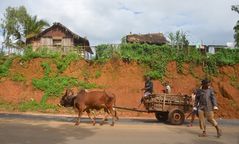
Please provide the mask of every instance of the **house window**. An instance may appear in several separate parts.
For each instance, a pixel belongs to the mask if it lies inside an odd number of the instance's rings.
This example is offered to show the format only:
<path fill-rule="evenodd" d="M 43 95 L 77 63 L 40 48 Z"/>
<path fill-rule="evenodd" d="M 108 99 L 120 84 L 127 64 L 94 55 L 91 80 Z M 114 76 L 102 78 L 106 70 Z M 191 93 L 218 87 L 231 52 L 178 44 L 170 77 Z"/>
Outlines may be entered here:
<path fill-rule="evenodd" d="M 61 46 L 62 44 L 62 40 L 60 39 L 53 39 L 53 46 Z"/>

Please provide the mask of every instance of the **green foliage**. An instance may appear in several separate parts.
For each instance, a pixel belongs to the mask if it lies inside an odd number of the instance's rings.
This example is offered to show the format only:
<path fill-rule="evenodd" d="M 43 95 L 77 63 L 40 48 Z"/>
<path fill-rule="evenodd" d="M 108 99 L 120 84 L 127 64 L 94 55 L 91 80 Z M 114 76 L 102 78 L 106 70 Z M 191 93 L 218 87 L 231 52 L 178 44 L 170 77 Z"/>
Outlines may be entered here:
<path fill-rule="evenodd" d="M 59 96 L 62 92 L 65 87 L 68 87 L 77 86 L 78 82 L 77 79 L 69 77 L 59 76 L 50 77 L 44 76 L 43 78 L 39 79 L 34 79 L 32 80 L 33 86 L 39 89 L 44 91 L 47 96 Z"/>
<path fill-rule="evenodd" d="M 239 63 L 239 49 L 221 49 L 220 51 L 215 54 L 209 57 L 215 57 L 218 66 L 229 65 L 233 65 Z"/>
<path fill-rule="evenodd" d="M 95 73 L 95 76 L 94 76 L 97 80 L 100 76 L 101 78 L 101 71 L 97 70 Z"/>
<path fill-rule="evenodd" d="M 5 101 L 1 99 L 0 100 L 0 110 L 9 111 L 13 111 L 15 110 L 24 112 L 29 111 L 33 111 L 50 112 L 56 112 L 60 109 L 59 108 L 57 105 L 49 104 L 43 104 L 39 103 L 33 99 L 26 101 L 21 102 L 17 104 L 13 104 Z"/>
<path fill-rule="evenodd" d="M 179 73 L 183 73 L 183 64 L 186 60 L 185 61 L 185 56 L 184 55 L 186 54 L 180 53 L 176 59 L 177 64 L 176 62 L 177 66 L 177 72 Z"/>
<path fill-rule="evenodd" d="M 48 104 L 44 103 L 44 104 L 36 102 L 35 100 L 31 100 L 29 101 L 21 102 L 18 107 L 19 110 L 24 112 L 27 111 L 40 111 L 45 112 L 50 110 L 55 111 L 59 110 L 58 109 L 58 107 L 57 106 L 52 104 Z"/>
<path fill-rule="evenodd" d="M 214 74 L 212 75 L 218 74 L 218 67 L 221 66 L 230 65 L 234 65 L 238 63 L 239 63 L 239 49 L 223 49 L 223 48 L 215 54 L 211 55 L 208 55 L 205 59 L 205 56 L 203 60 L 205 63 L 205 71 L 209 74 Z"/>
<path fill-rule="evenodd" d="M 37 16 L 32 16 L 29 14 L 24 6 L 19 6 L 21 7 L 9 7 L 5 10 L 4 17 L 5 18 L 1 19 L 1 23 L 0 25 L 3 30 L 4 40 L 4 45 L 7 47 L 23 47 L 26 42 L 26 38 L 33 36 L 39 33 L 45 26 L 49 26 L 49 25 L 46 21 L 42 20 L 37 21 Z"/>
<path fill-rule="evenodd" d="M 61 54 L 58 52 L 52 51 L 47 48 L 48 47 L 39 48 L 38 50 L 34 51 L 33 52 L 32 47 L 27 47 L 24 51 L 23 55 L 22 56 L 22 60 L 24 61 L 28 61 L 35 58 L 53 58 L 57 59 L 58 57 L 58 60 L 60 56 L 61 58 Z"/>
<path fill-rule="evenodd" d="M 57 59 L 55 59 L 55 61 L 57 65 L 58 71 L 61 73 L 68 67 L 71 62 L 76 60 L 80 59 L 79 55 L 76 53 L 70 53 L 68 54 L 62 58 L 63 57 L 57 57 Z"/>
<path fill-rule="evenodd" d="M 5 110 L 9 111 L 10 110 L 11 111 L 17 108 L 16 107 L 14 104 L 8 102 L 1 99 L 0 100 L 0 108 L 1 112 L 2 110 L 6 111 Z"/>
<path fill-rule="evenodd" d="M 206 72 L 206 73 L 211 74 L 213 75 L 218 74 L 217 60 L 216 57 L 212 56 L 210 56 L 205 60 L 205 64 L 204 68 Z"/>
<path fill-rule="evenodd" d="M 187 35 L 186 32 L 184 32 L 179 30 L 175 32 L 175 34 L 171 32 L 169 33 L 168 38 L 170 39 L 170 43 L 173 49 L 175 46 L 177 49 L 182 48 L 188 48 L 189 42 L 187 39 Z"/>
<path fill-rule="evenodd" d="M 148 66 L 151 70 L 152 71 L 149 71 L 145 74 L 155 79 L 162 79 L 166 70 L 167 64 L 170 61 L 174 60 L 176 57 L 176 53 L 175 49 L 171 49 L 169 46 L 165 45 L 161 46 L 144 44 L 122 44 L 120 48 L 121 52 L 121 57 L 123 60 L 124 61 L 136 61 L 141 64 Z"/>
<path fill-rule="evenodd" d="M 162 79 L 164 75 L 162 74 L 164 73 L 160 73 L 160 72 L 156 70 L 153 70 L 148 72 L 144 75 L 147 76 L 148 76 L 154 79 Z"/>
<path fill-rule="evenodd" d="M 7 58 L 0 66 L 0 78 L 3 77 L 4 77 L 8 76 L 10 65 L 11 67 L 12 62 L 12 58 Z"/>
<path fill-rule="evenodd" d="M 45 76 L 49 76 L 50 72 L 51 72 L 51 68 L 49 64 L 46 62 L 42 62 L 41 66 L 42 66 L 44 70 L 44 74 Z"/>
<path fill-rule="evenodd" d="M 189 63 L 191 68 L 198 65 L 203 65 L 206 73 L 214 75 L 218 73 L 218 66 L 227 65 L 233 65 L 239 62 L 239 49 L 223 49 L 215 54 L 213 55 L 205 55 L 201 53 L 198 49 L 192 47 L 188 47 L 185 49 L 177 49 L 171 46 L 167 45 L 157 46 L 159 45 L 152 45 L 135 43 L 131 44 L 123 43 L 115 50 L 110 46 L 105 45 L 101 45 L 99 49 L 100 49 L 100 53 L 99 53 L 97 58 L 98 60 L 102 59 L 106 61 L 113 57 L 113 51 L 117 51 L 121 59 L 126 62 L 137 61 L 138 63 L 149 67 L 149 71 L 147 71 L 145 75 L 151 76 L 154 79 L 161 79 L 164 77 L 168 63 L 172 61 L 176 61 L 177 67 L 177 72 L 182 74 L 183 70 L 183 63 Z M 193 73 L 192 68 L 190 73 Z"/>
<path fill-rule="evenodd" d="M 111 45 L 103 44 L 96 47 L 96 56 L 95 60 L 99 63 L 105 63 L 107 60 L 117 58 L 119 54 L 119 50 L 117 46 Z"/>
<path fill-rule="evenodd" d="M 44 91 L 44 94 L 41 101 L 41 104 L 45 104 L 46 101 L 48 97 L 56 96 L 60 96 L 63 91 L 66 87 L 72 87 L 76 86 L 76 87 L 80 86 L 81 88 L 88 89 L 95 88 L 99 88 L 101 87 L 93 83 L 90 83 L 82 81 L 80 82 L 75 78 L 63 76 L 59 76 L 60 75 L 56 76 L 48 77 L 50 76 L 44 76 L 43 78 L 39 79 L 34 79 L 33 78 L 32 83 L 34 87 L 43 91 Z"/>
<path fill-rule="evenodd" d="M 239 47 L 239 19 L 236 24 L 233 29 L 234 29 L 235 34 L 234 32 L 234 38 L 236 43 L 236 47 Z M 234 5 L 231 7 L 232 11 L 233 11 L 237 12 L 239 15 L 239 5 Z"/>
<path fill-rule="evenodd" d="M 53 58 L 57 66 L 58 72 L 61 73 L 69 66 L 71 62 L 77 60 L 81 58 L 77 53 L 69 53 L 66 55 L 61 55 L 61 53 L 59 52 L 54 51 L 50 50 L 46 47 L 40 48 L 36 51 L 34 51 L 33 52 L 32 47 L 29 47 L 24 50 L 24 52 L 22 58 L 23 61 L 28 61 L 35 58 Z M 46 64 L 41 65 L 45 67 L 46 67 Z"/>
<path fill-rule="evenodd" d="M 11 80 L 18 82 L 22 82 L 26 81 L 26 79 L 23 74 L 17 73 L 15 74 L 13 74 L 12 78 L 11 76 Z"/>

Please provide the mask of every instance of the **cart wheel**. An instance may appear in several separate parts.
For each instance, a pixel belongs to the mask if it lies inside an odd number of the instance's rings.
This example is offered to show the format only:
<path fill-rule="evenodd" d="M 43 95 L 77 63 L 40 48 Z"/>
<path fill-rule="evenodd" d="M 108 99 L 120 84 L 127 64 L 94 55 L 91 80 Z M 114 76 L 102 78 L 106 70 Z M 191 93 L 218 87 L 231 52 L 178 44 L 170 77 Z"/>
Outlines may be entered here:
<path fill-rule="evenodd" d="M 179 125 L 183 124 L 185 117 L 184 112 L 182 110 L 178 109 L 174 109 L 170 111 L 168 115 L 169 119 L 169 122 L 174 125 Z"/>
<path fill-rule="evenodd" d="M 162 121 L 166 121 L 168 118 L 168 112 L 155 112 L 155 116 L 157 120 L 161 122 Z"/>

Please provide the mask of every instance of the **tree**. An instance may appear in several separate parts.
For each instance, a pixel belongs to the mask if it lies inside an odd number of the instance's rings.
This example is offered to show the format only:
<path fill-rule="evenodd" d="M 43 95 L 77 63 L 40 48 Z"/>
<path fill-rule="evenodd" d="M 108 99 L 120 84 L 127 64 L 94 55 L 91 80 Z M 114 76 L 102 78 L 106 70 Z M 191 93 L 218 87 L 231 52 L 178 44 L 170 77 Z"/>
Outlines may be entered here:
<path fill-rule="evenodd" d="M 175 45 L 175 40 L 174 35 L 171 31 L 168 36 L 168 37 L 170 41 L 171 47 L 174 47 Z"/>
<path fill-rule="evenodd" d="M 24 35 L 25 33 L 25 38 L 28 38 L 38 34 L 39 33 L 47 26 L 49 26 L 49 25 L 46 21 L 42 20 L 37 20 L 37 16 L 32 16 L 28 18 L 25 24 L 25 28 Z"/>
<path fill-rule="evenodd" d="M 176 46 L 177 48 L 178 49 L 183 48 L 187 48 L 189 44 L 189 41 L 187 39 L 187 33 L 179 30 L 175 32 L 175 34 L 171 32 L 169 33 L 168 38 L 170 39 L 170 43 L 172 47 Z"/>
<path fill-rule="evenodd" d="M 4 17 L 5 18 L 1 19 L 1 25 L 0 25 L 3 30 L 4 41 L 3 43 L 5 47 L 12 48 L 12 47 L 17 48 L 22 48 L 23 46 L 26 42 L 26 38 L 33 36 L 37 34 L 42 31 L 45 26 L 49 26 L 49 25 L 46 21 L 42 20 L 37 20 L 37 16 L 30 16 L 32 15 L 28 14 L 26 8 L 23 6 L 19 6 L 21 7 L 9 7 L 5 10 Z"/>
<path fill-rule="evenodd" d="M 234 29 L 235 33 L 234 34 L 234 38 L 236 43 L 236 47 L 239 47 L 239 19 L 236 24 L 233 29 Z M 231 7 L 232 11 L 233 11 L 237 12 L 239 15 L 239 5 L 234 5 Z"/>

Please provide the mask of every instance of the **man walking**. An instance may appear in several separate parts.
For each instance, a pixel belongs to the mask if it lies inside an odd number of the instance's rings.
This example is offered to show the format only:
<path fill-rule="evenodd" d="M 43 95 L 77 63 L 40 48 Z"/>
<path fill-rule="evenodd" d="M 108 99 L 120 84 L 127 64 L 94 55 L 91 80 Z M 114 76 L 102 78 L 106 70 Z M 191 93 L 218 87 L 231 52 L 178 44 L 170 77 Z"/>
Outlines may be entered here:
<path fill-rule="evenodd" d="M 210 81 L 207 79 L 205 79 L 201 81 L 201 83 L 202 87 L 196 91 L 196 97 L 193 110 L 198 108 L 198 112 L 199 116 L 200 127 L 203 131 L 202 134 L 198 135 L 201 137 L 205 137 L 207 136 L 206 129 L 206 123 L 205 118 L 207 118 L 207 121 L 211 123 L 216 129 L 218 138 L 222 135 L 222 131 L 219 128 L 218 124 L 214 118 L 214 114 L 213 110 L 218 110 L 217 103 L 214 92 L 209 86 L 210 85 Z"/>

